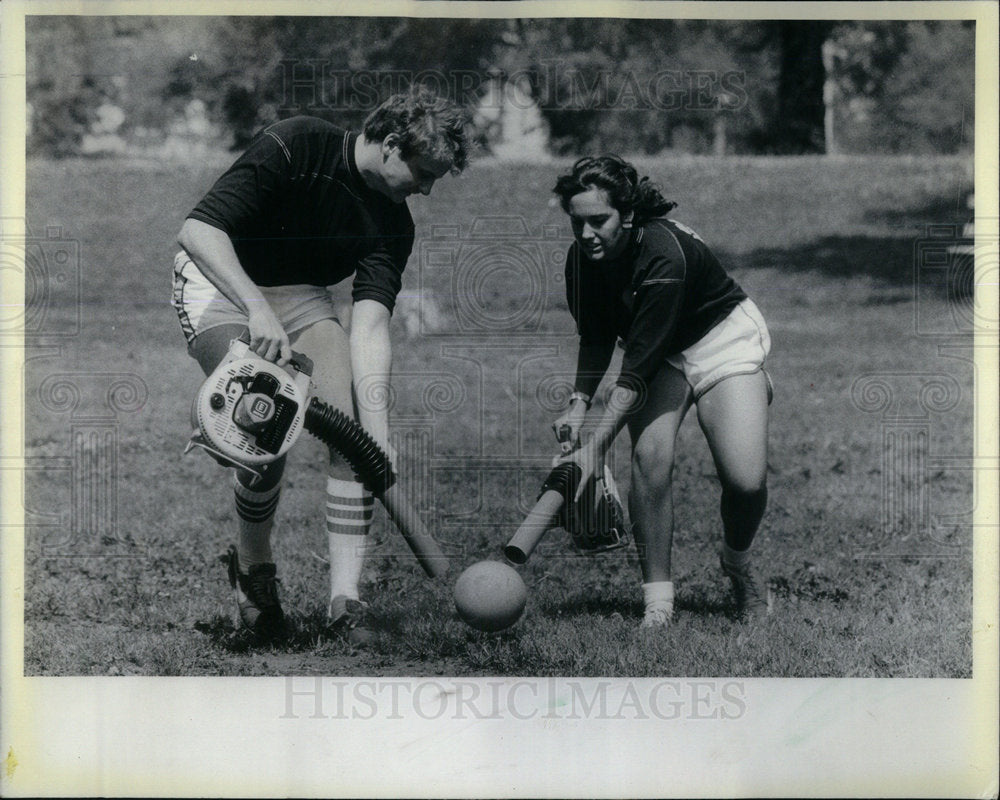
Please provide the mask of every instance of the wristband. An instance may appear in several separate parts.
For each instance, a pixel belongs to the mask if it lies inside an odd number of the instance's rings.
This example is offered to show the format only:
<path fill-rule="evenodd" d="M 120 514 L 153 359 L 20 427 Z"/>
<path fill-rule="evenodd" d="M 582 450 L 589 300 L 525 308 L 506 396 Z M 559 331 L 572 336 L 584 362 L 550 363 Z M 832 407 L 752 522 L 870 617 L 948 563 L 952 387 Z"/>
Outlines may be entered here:
<path fill-rule="evenodd" d="M 583 402 L 587 410 L 590 409 L 592 402 L 590 396 L 582 392 L 574 391 L 569 398 L 570 405 L 574 400 L 579 400 Z"/>

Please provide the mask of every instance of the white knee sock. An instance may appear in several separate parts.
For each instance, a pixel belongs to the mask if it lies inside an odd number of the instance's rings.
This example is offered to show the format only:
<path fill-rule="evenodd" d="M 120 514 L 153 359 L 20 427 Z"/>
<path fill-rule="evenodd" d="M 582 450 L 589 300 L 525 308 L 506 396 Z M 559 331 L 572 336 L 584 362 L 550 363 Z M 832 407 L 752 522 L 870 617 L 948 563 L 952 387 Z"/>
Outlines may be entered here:
<path fill-rule="evenodd" d="M 367 547 L 367 536 L 373 513 L 373 496 L 366 491 L 361 483 L 331 478 L 327 480 L 326 525 L 328 534 L 330 561 L 330 599 L 342 595 L 355 600 L 359 599 L 358 587 Z"/>

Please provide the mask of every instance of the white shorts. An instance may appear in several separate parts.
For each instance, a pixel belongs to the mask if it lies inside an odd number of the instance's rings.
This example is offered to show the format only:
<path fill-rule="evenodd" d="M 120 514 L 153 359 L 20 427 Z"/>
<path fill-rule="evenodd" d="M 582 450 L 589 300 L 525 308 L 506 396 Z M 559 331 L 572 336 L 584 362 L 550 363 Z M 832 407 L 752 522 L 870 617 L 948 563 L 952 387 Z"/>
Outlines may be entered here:
<path fill-rule="evenodd" d="M 747 374 L 763 371 L 767 380 L 768 402 L 772 399 L 773 391 L 770 378 L 764 370 L 764 363 L 771 347 L 771 340 L 765 321 L 753 301 L 748 298 L 740 302 L 730 314 L 693 345 L 675 356 L 668 357 L 667 361 L 683 373 L 691 386 L 696 400 L 721 380 L 734 375 Z"/>
<path fill-rule="evenodd" d="M 189 345 L 197 335 L 211 328 L 228 324 L 247 324 L 247 315 L 225 297 L 200 271 L 185 251 L 181 250 L 174 259 L 172 304 L 177 312 L 183 332 Z M 336 306 L 327 287 L 308 285 L 289 285 L 291 286 L 258 287 L 290 337 L 319 321 L 327 319 L 339 322 Z"/>

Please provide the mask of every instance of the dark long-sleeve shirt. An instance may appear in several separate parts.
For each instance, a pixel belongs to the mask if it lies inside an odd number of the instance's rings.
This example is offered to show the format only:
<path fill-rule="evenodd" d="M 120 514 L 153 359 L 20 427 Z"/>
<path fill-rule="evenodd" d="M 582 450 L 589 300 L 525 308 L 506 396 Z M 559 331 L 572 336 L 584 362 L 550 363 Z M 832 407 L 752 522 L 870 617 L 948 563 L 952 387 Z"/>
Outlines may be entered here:
<path fill-rule="evenodd" d="M 728 274 L 698 235 L 681 224 L 669 219 L 655 219 L 636 227 L 633 231 L 625 253 L 614 261 L 589 261 L 575 242 L 569 249 L 566 262 L 566 285 L 568 306 L 576 322 L 582 346 L 612 344 L 620 337 L 625 351 L 618 383 L 634 389 L 636 380 L 648 384 L 670 356 L 677 354 L 694 344 L 727 316 L 746 294 Z"/>
<path fill-rule="evenodd" d="M 375 299 L 392 310 L 401 285 L 401 276 L 414 243 L 414 225 L 406 203 L 394 203 L 387 197 L 366 187 L 354 160 L 355 135 L 314 117 L 294 117 L 271 125 L 257 134 L 247 149 L 219 179 L 188 216 L 227 232 L 243 268 L 256 285 L 269 286 L 304 284 L 330 286 L 354 274 L 353 300 Z"/>

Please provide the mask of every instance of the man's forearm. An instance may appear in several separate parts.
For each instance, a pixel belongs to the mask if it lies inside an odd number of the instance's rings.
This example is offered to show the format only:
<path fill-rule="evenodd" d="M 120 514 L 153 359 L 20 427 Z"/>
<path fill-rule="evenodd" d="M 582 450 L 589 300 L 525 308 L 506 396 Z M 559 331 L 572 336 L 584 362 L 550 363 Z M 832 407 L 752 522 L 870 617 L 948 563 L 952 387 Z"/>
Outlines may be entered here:
<path fill-rule="evenodd" d="M 264 299 L 260 290 L 247 275 L 239 261 L 231 240 L 225 232 L 206 223 L 190 218 L 185 221 L 177 240 L 208 280 L 228 299 L 238 308 L 249 316 Z"/>
<path fill-rule="evenodd" d="M 361 300 L 353 306 L 350 343 L 352 368 L 360 422 L 377 440 L 384 443 L 388 441 L 388 402 L 390 393 L 389 384 L 391 369 L 391 344 L 389 334 L 389 312 L 385 306 L 373 300 Z"/>

